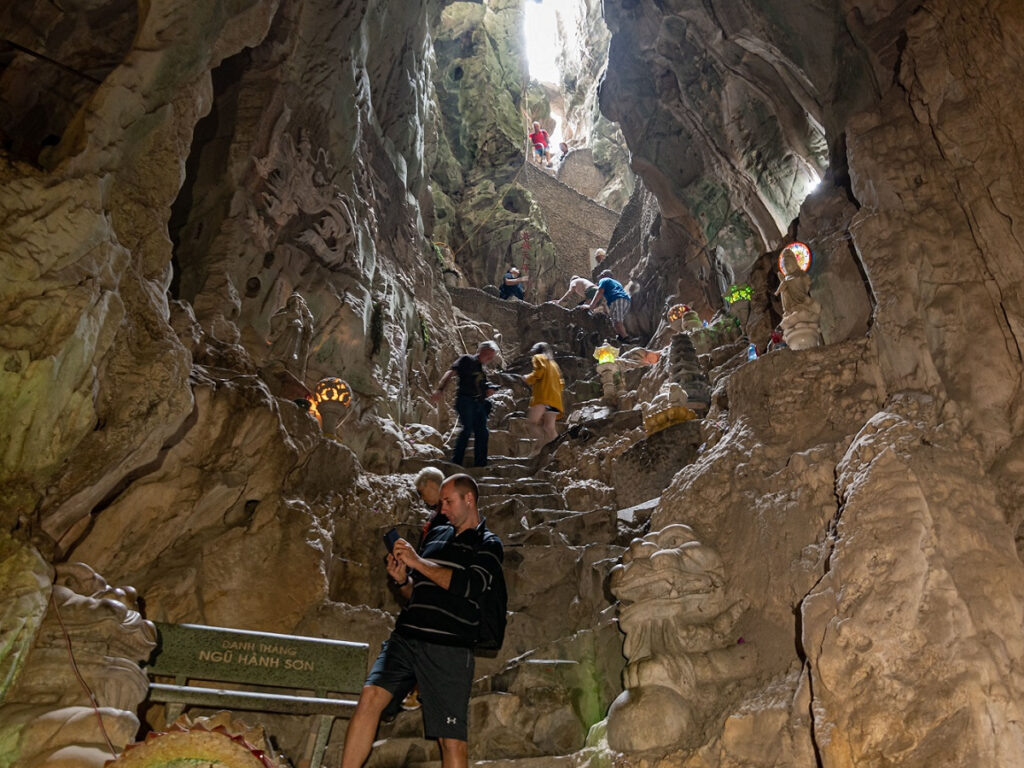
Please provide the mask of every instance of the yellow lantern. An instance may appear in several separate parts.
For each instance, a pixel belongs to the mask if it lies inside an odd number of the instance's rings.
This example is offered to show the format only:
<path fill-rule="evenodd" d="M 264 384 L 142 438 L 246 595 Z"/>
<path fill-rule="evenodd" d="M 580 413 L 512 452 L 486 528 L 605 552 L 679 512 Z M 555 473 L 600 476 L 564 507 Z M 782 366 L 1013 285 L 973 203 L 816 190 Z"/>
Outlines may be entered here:
<path fill-rule="evenodd" d="M 320 380 L 316 386 L 315 393 L 314 405 L 318 405 L 325 402 L 334 402 L 346 407 L 350 405 L 352 396 L 350 387 L 346 382 L 339 378 L 335 377 L 327 377 Z"/>
<path fill-rule="evenodd" d="M 614 363 L 618 358 L 619 348 L 611 346 L 606 339 L 603 344 L 595 349 L 593 355 L 599 364 Z"/>
<path fill-rule="evenodd" d="M 670 323 L 675 323 L 682 320 L 685 313 L 691 309 L 687 304 L 676 304 L 669 308 L 666 315 L 667 319 Z"/>
<path fill-rule="evenodd" d="M 347 383 L 338 377 L 327 377 L 320 380 L 316 386 L 311 411 L 320 423 L 326 434 L 334 435 L 347 416 L 347 412 L 352 400 L 352 394 L 351 389 Z"/>

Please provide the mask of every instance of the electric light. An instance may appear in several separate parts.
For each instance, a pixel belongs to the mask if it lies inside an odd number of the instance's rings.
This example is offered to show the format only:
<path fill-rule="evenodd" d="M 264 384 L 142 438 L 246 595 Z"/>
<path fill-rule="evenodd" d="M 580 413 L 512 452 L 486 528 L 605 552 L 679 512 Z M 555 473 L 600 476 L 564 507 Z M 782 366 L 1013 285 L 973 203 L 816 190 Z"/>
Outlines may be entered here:
<path fill-rule="evenodd" d="M 805 243 L 798 241 L 794 241 L 783 248 L 779 255 L 778 264 L 779 271 L 785 276 L 787 273 L 783 261 L 783 256 L 789 250 L 794 256 L 800 269 L 805 272 L 809 270 L 812 260 L 812 253 L 809 247 Z"/>
<path fill-rule="evenodd" d="M 734 284 L 730 286 L 728 293 L 723 296 L 724 300 L 730 304 L 740 301 L 750 301 L 752 298 L 752 287 L 748 284 Z"/>
<path fill-rule="evenodd" d="M 618 358 L 619 348 L 611 346 L 606 340 L 602 345 L 596 348 L 593 354 L 594 358 L 597 359 L 599 365 L 601 364 L 614 363 Z"/>
<path fill-rule="evenodd" d="M 351 404 L 352 394 L 349 385 L 341 379 L 336 377 L 327 377 L 320 380 L 316 386 L 314 398 L 314 406 L 318 406 L 322 403 L 330 402 L 339 404 L 346 407 Z"/>
<path fill-rule="evenodd" d="M 681 321 L 685 313 L 692 310 L 687 304 L 676 304 L 669 308 L 666 315 L 667 319 L 670 323 Z"/>

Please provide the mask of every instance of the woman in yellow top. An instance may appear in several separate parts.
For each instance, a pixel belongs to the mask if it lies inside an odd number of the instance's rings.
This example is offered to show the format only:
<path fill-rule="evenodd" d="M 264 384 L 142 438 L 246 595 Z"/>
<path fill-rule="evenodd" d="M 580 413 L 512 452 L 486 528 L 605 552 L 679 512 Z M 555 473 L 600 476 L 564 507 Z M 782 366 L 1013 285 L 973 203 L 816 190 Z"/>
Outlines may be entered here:
<path fill-rule="evenodd" d="M 542 447 L 557 437 L 556 420 L 563 411 L 562 391 L 564 383 L 560 369 L 553 357 L 552 349 L 548 343 L 539 342 L 531 348 L 533 371 L 523 378 L 532 388 L 532 395 L 527 415 L 527 422 L 535 437 L 534 455 L 538 453 Z"/>

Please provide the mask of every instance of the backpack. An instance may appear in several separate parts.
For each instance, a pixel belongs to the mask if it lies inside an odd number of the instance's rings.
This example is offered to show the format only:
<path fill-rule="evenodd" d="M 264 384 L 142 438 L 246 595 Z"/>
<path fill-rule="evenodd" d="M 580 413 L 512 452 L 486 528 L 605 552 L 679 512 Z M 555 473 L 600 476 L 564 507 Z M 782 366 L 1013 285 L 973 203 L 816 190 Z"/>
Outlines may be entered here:
<path fill-rule="evenodd" d="M 480 604 L 480 619 L 475 650 L 480 651 L 491 652 L 495 653 L 501 649 L 503 643 L 507 621 L 507 592 L 503 571 L 500 578 L 493 581 L 488 589 L 481 595 Z"/>

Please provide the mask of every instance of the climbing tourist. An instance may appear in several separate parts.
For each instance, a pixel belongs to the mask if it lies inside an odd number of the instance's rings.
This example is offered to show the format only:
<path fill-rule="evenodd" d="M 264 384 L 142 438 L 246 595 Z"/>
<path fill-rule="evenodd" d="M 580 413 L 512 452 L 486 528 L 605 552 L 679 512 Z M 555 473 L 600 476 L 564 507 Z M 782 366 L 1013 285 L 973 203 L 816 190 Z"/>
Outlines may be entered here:
<path fill-rule="evenodd" d="M 577 306 L 585 301 L 591 300 L 597 292 L 597 286 L 588 279 L 577 275 L 573 275 L 569 282 L 568 288 L 565 294 L 555 302 L 563 306 L 568 299 L 570 308 Z"/>
<path fill-rule="evenodd" d="M 606 269 L 600 274 L 600 278 L 597 284 L 598 290 L 589 304 L 589 309 L 594 310 L 603 298 L 607 304 L 610 318 L 617 333 L 619 342 L 628 342 L 624 319 L 631 306 L 631 300 L 629 295 L 623 287 L 621 283 L 613 279 L 611 270 Z"/>
<path fill-rule="evenodd" d="M 506 300 L 513 297 L 524 301 L 525 296 L 522 284 L 529 281 L 528 276 L 520 276 L 520 271 L 515 265 L 510 265 L 504 276 L 502 284 L 499 290 L 499 297 Z"/>
<path fill-rule="evenodd" d="M 547 131 L 541 128 L 539 122 L 533 121 L 533 132 L 529 134 L 529 138 L 533 146 L 535 159 L 538 164 L 545 164 L 550 165 L 549 146 L 549 135 Z"/>
<path fill-rule="evenodd" d="M 562 395 L 564 383 L 560 368 L 554 359 L 552 349 L 548 343 L 538 342 L 531 349 L 533 371 L 524 377 L 524 381 L 532 386 L 532 394 L 527 414 L 527 423 L 534 436 L 534 455 L 539 454 L 541 449 L 557 437 L 556 420 L 563 411 L 563 402 Z"/>
<path fill-rule="evenodd" d="M 566 158 L 570 152 L 569 145 L 563 141 L 559 143 L 559 147 L 560 155 L 558 159 L 559 163 L 563 163 Z"/>
<path fill-rule="evenodd" d="M 598 248 L 594 254 L 595 269 L 602 264 L 605 260 L 607 256 L 607 251 L 603 248 Z"/>
<path fill-rule="evenodd" d="M 483 367 L 492 361 L 499 351 L 497 345 L 491 341 L 480 342 L 476 355 L 461 355 L 442 378 L 431 399 L 438 403 L 449 380 L 454 376 L 458 377 L 455 407 L 462 428 L 456 440 L 452 461 L 458 465 L 462 464 L 470 436 L 474 438 L 474 466 L 486 466 L 488 437 L 487 420 L 492 404 L 488 397 L 498 388 L 487 383 Z"/>
<path fill-rule="evenodd" d="M 394 696 L 403 694 L 416 684 L 420 690 L 425 738 L 438 740 L 443 768 L 465 768 L 468 764 L 467 726 L 468 706 L 474 671 L 473 649 L 481 626 L 481 607 L 491 585 L 505 585 L 502 571 L 503 547 L 500 538 L 487 529 L 478 509 L 478 486 L 469 475 L 458 474 L 445 479 L 441 487 L 442 512 L 450 522 L 431 529 L 418 554 L 408 541 L 398 538 L 387 557 L 387 571 L 406 602 L 365 683 L 347 731 L 342 756 L 342 768 L 360 768 L 369 756 L 382 712 Z"/>

